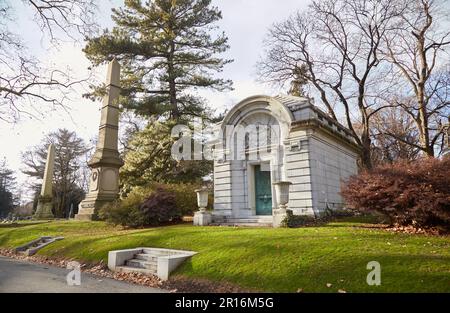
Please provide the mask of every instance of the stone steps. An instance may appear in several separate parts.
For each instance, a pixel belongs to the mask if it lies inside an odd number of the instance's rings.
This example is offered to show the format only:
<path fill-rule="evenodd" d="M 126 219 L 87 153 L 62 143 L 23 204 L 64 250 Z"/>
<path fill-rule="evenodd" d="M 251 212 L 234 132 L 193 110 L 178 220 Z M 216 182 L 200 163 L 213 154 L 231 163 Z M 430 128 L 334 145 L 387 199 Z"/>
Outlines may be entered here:
<path fill-rule="evenodd" d="M 142 268 L 152 270 L 157 270 L 157 261 L 146 261 L 139 259 L 134 259 L 136 258 L 128 260 L 125 262 L 126 266 L 138 268 Z"/>
<path fill-rule="evenodd" d="M 136 273 L 136 272 L 148 275 L 156 275 L 158 271 L 144 268 L 133 267 L 129 266 L 117 266 L 115 270 L 119 272 L 128 273 Z"/>
<path fill-rule="evenodd" d="M 273 220 L 273 217 L 271 216 L 256 216 L 238 217 L 232 217 L 222 216 L 221 216 L 214 217 L 214 220 L 218 220 L 235 221 L 264 221 L 268 222 Z"/>
<path fill-rule="evenodd" d="M 240 223 L 232 222 L 234 223 L 228 222 L 220 222 L 215 223 L 212 223 L 209 225 L 214 226 L 221 226 L 240 227 L 271 227 L 274 225 L 271 223 L 262 223 L 258 222 L 248 223 L 244 223 L 238 222 Z"/>
<path fill-rule="evenodd" d="M 261 219 L 243 218 L 234 218 L 232 219 L 225 219 L 222 221 L 227 222 L 232 222 L 249 223 L 271 223 L 272 221 L 272 219 L 268 220 L 269 219 Z"/>
<path fill-rule="evenodd" d="M 128 273 L 133 272 L 137 272 L 141 273 L 146 274 L 156 275 L 157 273 L 158 256 L 162 255 L 164 254 L 146 253 L 145 254 L 146 250 L 141 253 L 134 254 L 133 258 L 125 261 L 125 265 L 117 267 L 119 271 Z"/>
<path fill-rule="evenodd" d="M 28 256 L 31 256 L 44 247 L 58 240 L 61 240 L 65 238 L 61 237 L 55 237 L 43 236 L 24 245 L 15 248 L 15 252 L 18 253 L 22 253 Z"/>
<path fill-rule="evenodd" d="M 272 216 L 259 216 L 237 217 L 229 217 L 223 216 L 225 217 L 217 217 L 213 218 L 213 223 L 210 225 L 217 226 L 236 226 L 253 227 L 257 226 L 262 227 L 273 227 L 273 220 Z"/>
<path fill-rule="evenodd" d="M 185 260 L 197 253 L 192 251 L 157 248 L 149 248 L 143 247 L 141 248 L 137 248 L 109 251 L 108 256 L 108 268 L 113 271 L 118 271 L 128 273 L 136 272 L 145 274 L 158 276 L 159 279 L 163 280 L 167 280 L 171 272 Z"/>
<path fill-rule="evenodd" d="M 144 253 L 139 253 L 141 254 L 135 254 L 134 257 L 136 259 L 146 261 L 155 261 L 156 263 L 158 255 L 156 255 Z"/>

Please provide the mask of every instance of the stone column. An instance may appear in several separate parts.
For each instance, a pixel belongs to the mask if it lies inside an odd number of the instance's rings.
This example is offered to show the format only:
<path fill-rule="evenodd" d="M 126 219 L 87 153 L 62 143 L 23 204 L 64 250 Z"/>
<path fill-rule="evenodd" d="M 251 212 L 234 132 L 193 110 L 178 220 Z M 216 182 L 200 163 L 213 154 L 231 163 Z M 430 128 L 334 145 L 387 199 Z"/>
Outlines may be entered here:
<path fill-rule="evenodd" d="M 43 181 L 36 211 L 34 217 L 38 219 L 44 219 L 53 218 L 54 216 L 52 212 L 52 181 L 54 168 L 55 150 L 54 145 L 50 143 L 48 150 Z"/>
<path fill-rule="evenodd" d="M 123 164 L 118 151 L 118 137 L 119 109 L 118 100 L 120 93 L 120 65 L 115 59 L 109 62 L 106 82 L 107 88 L 107 93 L 103 98 L 98 140 L 95 153 L 88 164 L 91 169 L 91 174 L 89 186 L 89 192 L 85 199 L 80 203 L 78 213 L 74 218 L 80 220 L 92 220 L 97 218 L 98 209 L 107 204 L 117 199 L 119 191 L 119 169 Z"/>

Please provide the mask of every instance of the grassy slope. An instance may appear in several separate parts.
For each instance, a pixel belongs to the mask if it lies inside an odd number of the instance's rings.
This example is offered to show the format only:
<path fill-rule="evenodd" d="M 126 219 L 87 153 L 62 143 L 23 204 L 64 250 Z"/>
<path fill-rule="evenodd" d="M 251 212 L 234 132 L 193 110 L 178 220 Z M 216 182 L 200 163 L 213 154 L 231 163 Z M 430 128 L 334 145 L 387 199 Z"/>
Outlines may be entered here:
<path fill-rule="evenodd" d="M 305 292 L 335 292 L 341 288 L 351 292 L 450 292 L 450 237 L 437 237 L 418 235 L 397 234 L 377 229 L 359 228 L 355 222 L 335 222 L 322 227 L 312 227 L 295 229 L 243 228 L 217 227 L 195 227 L 188 225 L 183 225 L 137 230 L 124 230 L 107 225 L 102 222 L 81 222 L 71 221 L 36 224 L 23 224 L 18 227 L 10 227 L 0 226 L 0 247 L 14 247 L 43 235 L 60 235 L 66 238 L 41 250 L 38 254 L 73 258 L 84 261 L 92 261 L 107 260 L 107 251 L 142 246 L 175 248 L 201 252 L 176 271 L 181 275 L 233 282 L 245 287 L 261 290 L 285 292 L 294 292 L 299 288 L 303 288 Z M 382 273 L 382 286 L 367 286 L 366 281 L 367 270 L 365 265 L 372 260 L 380 262 Z M 334 285 L 330 288 L 326 287 L 327 282 Z"/>

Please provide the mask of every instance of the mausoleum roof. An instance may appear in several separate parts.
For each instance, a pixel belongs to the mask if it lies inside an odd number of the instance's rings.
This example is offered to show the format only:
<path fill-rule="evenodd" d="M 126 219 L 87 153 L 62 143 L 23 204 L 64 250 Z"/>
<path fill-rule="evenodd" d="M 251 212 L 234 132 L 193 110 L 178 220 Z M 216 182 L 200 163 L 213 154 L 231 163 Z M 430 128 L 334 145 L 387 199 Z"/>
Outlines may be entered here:
<path fill-rule="evenodd" d="M 313 104 L 311 99 L 303 97 L 292 96 L 286 95 L 279 95 L 272 97 L 287 107 L 295 117 L 294 121 L 314 118 L 315 119 L 325 119 L 330 126 L 334 126 L 341 131 L 346 133 L 351 136 L 350 130 L 338 122 L 331 118 L 323 111 Z M 310 113 L 308 114 L 296 114 L 296 112 L 303 111 Z"/>
<path fill-rule="evenodd" d="M 291 128 L 300 127 L 304 126 L 305 127 L 311 126 L 314 124 L 320 128 L 354 145 L 355 145 L 355 141 L 350 130 L 332 118 L 326 113 L 313 104 L 312 100 L 308 98 L 286 95 L 279 95 L 272 98 L 278 101 L 290 110 L 294 118 L 291 124 Z"/>
<path fill-rule="evenodd" d="M 226 125 L 236 125 L 250 115 L 262 110 L 276 118 L 279 122 L 287 127 L 286 131 L 302 128 L 314 128 L 326 133 L 350 145 L 355 149 L 359 149 L 351 132 L 341 124 L 333 119 L 323 111 L 313 104 L 313 102 L 310 98 L 285 95 L 270 96 L 264 95 L 255 95 L 244 99 L 231 108 L 222 121 L 217 126 L 222 128 Z"/>
<path fill-rule="evenodd" d="M 287 107 L 293 112 L 298 110 L 310 104 L 310 99 L 303 97 L 284 95 L 279 95 L 272 97 L 277 100 Z"/>

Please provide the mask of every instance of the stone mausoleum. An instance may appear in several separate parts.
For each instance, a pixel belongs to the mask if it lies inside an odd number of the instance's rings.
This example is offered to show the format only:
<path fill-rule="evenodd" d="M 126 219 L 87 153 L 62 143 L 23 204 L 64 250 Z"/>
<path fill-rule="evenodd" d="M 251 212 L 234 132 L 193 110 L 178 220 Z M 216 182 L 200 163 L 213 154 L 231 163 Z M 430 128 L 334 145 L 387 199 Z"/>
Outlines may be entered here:
<path fill-rule="evenodd" d="M 327 209 L 336 210 L 344 207 L 343 199 L 340 195 L 341 182 L 357 172 L 357 164 L 358 148 L 347 129 L 330 118 L 307 98 L 288 96 L 271 97 L 258 95 L 247 98 L 235 105 L 227 114 L 222 122 L 218 125 L 212 142 L 215 146 L 214 181 L 214 209 L 211 217 L 213 223 L 237 223 L 279 226 L 273 214 L 278 208 L 275 183 L 281 181 L 290 182 L 288 207 L 294 214 L 318 216 Z"/>

